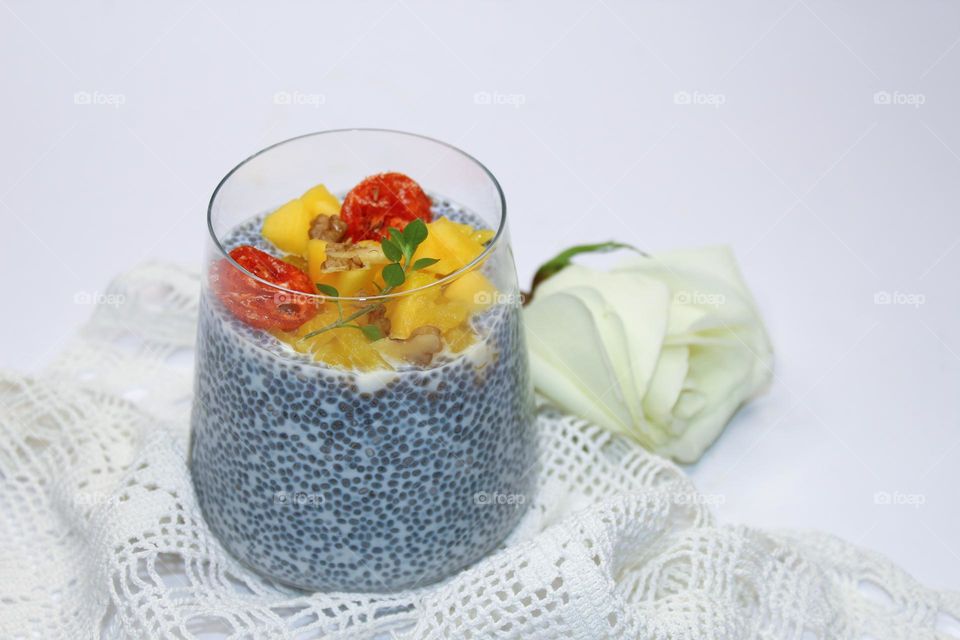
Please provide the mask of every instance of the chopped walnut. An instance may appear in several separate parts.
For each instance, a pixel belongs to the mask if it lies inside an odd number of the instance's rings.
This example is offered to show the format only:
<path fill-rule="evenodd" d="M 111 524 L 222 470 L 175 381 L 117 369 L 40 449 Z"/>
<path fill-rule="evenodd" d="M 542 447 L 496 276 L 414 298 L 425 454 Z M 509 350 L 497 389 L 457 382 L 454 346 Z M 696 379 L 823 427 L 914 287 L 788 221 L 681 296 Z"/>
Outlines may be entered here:
<path fill-rule="evenodd" d="M 326 259 L 321 269 L 326 272 L 333 272 L 364 268 L 373 264 L 383 262 L 385 257 L 380 246 L 365 244 L 356 244 L 348 242 L 329 242 L 325 247 Z"/>
<path fill-rule="evenodd" d="M 309 235 L 310 239 L 318 239 L 336 243 L 341 241 L 346 231 L 347 227 L 346 223 L 337 215 L 326 215 L 322 214 L 314 218 L 310 226 Z"/>
<path fill-rule="evenodd" d="M 391 322 L 386 316 L 386 308 L 382 304 L 367 314 L 368 324 L 377 326 L 384 335 L 388 335 L 391 328 Z"/>
<path fill-rule="evenodd" d="M 427 325 L 415 329 L 406 340 L 390 339 L 383 340 L 373 343 L 385 354 L 397 360 L 403 360 L 419 366 L 426 366 L 430 364 L 435 354 L 439 353 L 443 346 L 442 335 L 439 329 L 434 326 Z"/>

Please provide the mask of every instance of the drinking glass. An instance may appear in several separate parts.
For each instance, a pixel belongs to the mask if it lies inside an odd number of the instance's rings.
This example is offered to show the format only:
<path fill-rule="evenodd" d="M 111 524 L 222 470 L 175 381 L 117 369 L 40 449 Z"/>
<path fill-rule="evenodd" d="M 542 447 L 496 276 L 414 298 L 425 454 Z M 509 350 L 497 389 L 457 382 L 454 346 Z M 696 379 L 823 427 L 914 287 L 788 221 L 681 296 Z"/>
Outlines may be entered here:
<path fill-rule="evenodd" d="M 312 133 L 273 145 L 239 163 L 216 187 L 208 208 L 209 239 L 204 266 L 198 326 L 195 389 L 189 459 L 196 495 L 208 525 L 227 550 L 252 569 L 278 582 L 310 590 L 388 592 L 427 584 L 453 574 L 496 549 L 515 526 L 532 498 L 536 461 L 533 395 L 524 340 L 518 285 L 506 221 L 505 199 L 496 178 L 481 163 L 457 148 L 425 137 L 396 131 L 353 129 Z M 468 265 L 423 288 L 384 295 L 342 296 L 335 301 L 321 295 L 290 291 L 254 276 L 231 258 L 228 251 L 240 244 L 262 245 L 258 224 L 263 216 L 320 181 L 341 197 L 364 177 L 388 171 L 402 172 L 417 180 L 432 199 L 434 216 L 445 215 L 494 232 L 482 253 Z M 425 366 L 372 371 L 327 365 L 286 347 L 269 332 L 244 324 L 223 305 L 212 284 L 231 269 L 297 304 L 307 295 L 313 305 L 341 304 L 346 315 L 369 304 L 393 305 L 410 295 L 443 295 L 452 284 L 479 272 L 494 286 L 476 292 L 474 302 L 484 309 L 471 319 L 476 340 L 463 350 Z"/>

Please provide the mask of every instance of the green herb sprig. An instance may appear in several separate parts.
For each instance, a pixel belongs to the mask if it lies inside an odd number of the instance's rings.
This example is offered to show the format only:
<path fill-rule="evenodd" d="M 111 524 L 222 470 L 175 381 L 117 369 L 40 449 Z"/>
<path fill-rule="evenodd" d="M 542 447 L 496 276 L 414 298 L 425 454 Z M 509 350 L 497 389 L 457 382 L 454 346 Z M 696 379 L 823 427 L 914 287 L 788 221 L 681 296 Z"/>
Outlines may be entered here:
<path fill-rule="evenodd" d="M 406 225 L 402 231 L 394 228 L 387 229 L 389 237 L 381 240 L 381 247 L 389 263 L 383 267 L 381 273 L 384 283 L 383 287 L 378 287 L 380 295 L 386 295 L 405 283 L 408 273 L 424 269 L 436 263 L 439 259 L 424 257 L 414 261 L 413 257 L 417 249 L 428 236 L 428 228 L 422 220 L 416 219 Z M 317 289 L 326 296 L 334 299 L 338 312 L 337 320 L 300 338 L 301 342 L 331 330 L 342 328 L 353 328 L 359 330 L 371 341 L 376 341 L 385 337 L 377 325 L 360 325 L 354 321 L 384 306 L 384 302 L 378 301 L 362 307 L 345 317 L 339 291 L 329 284 L 316 283 Z"/>

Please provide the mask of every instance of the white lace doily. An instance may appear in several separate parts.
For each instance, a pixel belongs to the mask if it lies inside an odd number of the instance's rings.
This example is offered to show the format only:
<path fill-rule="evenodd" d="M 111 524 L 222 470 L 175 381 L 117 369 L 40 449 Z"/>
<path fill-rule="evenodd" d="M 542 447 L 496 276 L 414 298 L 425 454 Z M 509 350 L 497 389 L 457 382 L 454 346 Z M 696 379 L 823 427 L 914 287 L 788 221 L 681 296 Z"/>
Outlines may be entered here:
<path fill-rule="evenodd" d="M 826 535 L 760 531 L 746 527 L 719 526 L 678 467 L 602 430 L 545 409 L 541 412 L 542 466 L 538 496 L 529 513 L 503 549 L 444 582 L 414 591 L 384 596 L 295 592 L 253 575 L 224 552 L 199 515 L 185 461 L 198 284 L 196 275 L 167 266 L 149 265 L 121 277 L 109 288 L 92 320 L 58 361 L 39 377 L 0 373 L 0 637 L 45 639 L 230 637 L 279 639 L 396 637 L 405 638 L 807 638 L 947 638 L 945 629 L 960 617 L 960 594 L 928 590 L 885 559 Z"/>

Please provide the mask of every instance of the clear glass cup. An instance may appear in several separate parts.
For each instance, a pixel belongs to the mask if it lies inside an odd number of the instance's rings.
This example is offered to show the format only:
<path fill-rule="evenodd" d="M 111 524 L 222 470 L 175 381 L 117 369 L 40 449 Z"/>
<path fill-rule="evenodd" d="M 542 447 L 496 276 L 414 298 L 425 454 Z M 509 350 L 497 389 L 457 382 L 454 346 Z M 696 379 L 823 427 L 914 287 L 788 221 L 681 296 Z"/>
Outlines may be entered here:
<path fill-rule="evenodd" d="M 496 548 L 514 527 L 532 499 L 536 462 L 533 395 L 521 322 L 519 289 L 507 230 L 505 200 L 496 179 L 485 167 L 464 152 L 436 140 L 397 131 L 354 129 L 309 134 L 271 146 L 240 163 L 216 187 L 208 209 L 209 232 L 199 317 L 190 463 L 196 495 L 209 526 L 229 551 L 251 568 L 279 582 L 311 590 L 386 592 L 428 584 L 457 572 Z M 293 304 L 335 305 L 327 296 L 286 290 L 246 271 L 227 253 L 236 245 L 257 241 L 254 221 L 321 181 L 340 197 L 366 176 L 393 170 L 414 177 L 431 197 L 435 214 L 462 215 L 493 232 L 482 254 L 465 267 L 424 287 L 385 295 L 340 295 L 344 315 L 372 304 L 395 305 L 416 295 L 418 304 L 452 294 L 454 282 L 463 292 L 479 272 L 493 286 L 473 291 L 477 312 L 468 320 L 475 334 L 470 345 L 427 366 L 368 371 L 326 364 L 284 347 L 270 332 L 247 325 L 228 311 L 214 286 L 229 272 Z"/>

